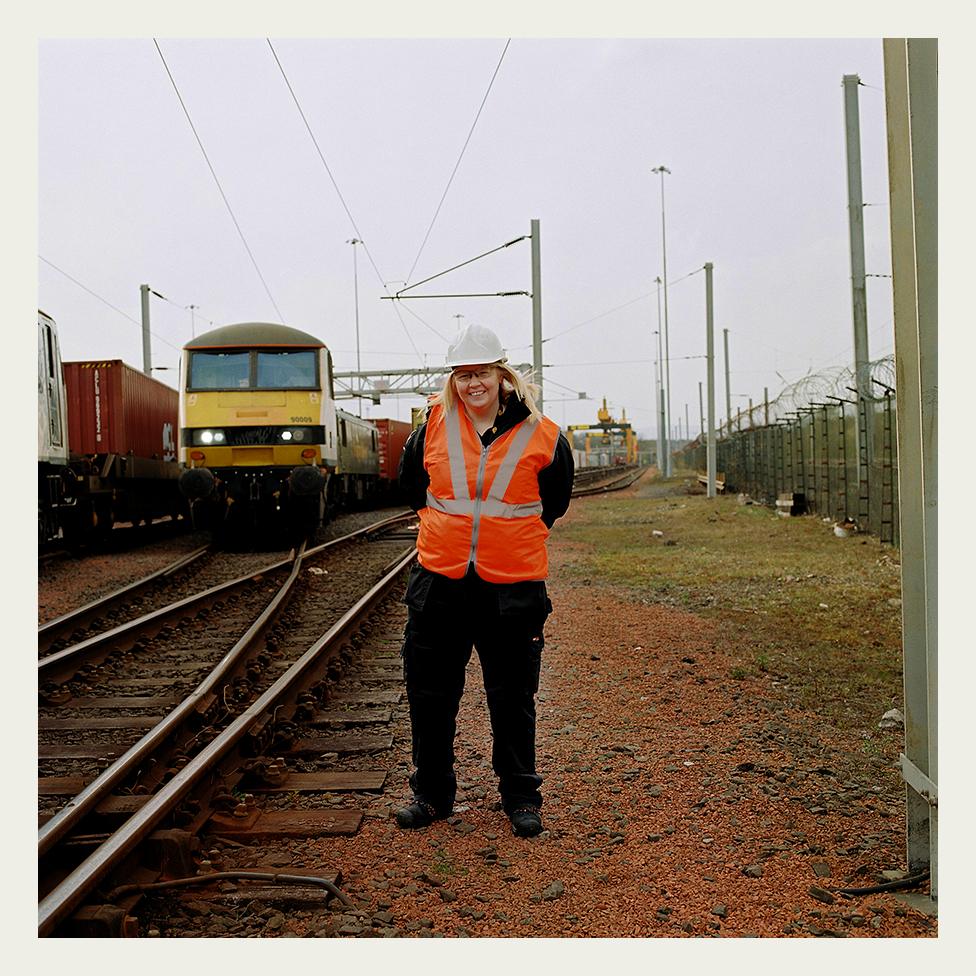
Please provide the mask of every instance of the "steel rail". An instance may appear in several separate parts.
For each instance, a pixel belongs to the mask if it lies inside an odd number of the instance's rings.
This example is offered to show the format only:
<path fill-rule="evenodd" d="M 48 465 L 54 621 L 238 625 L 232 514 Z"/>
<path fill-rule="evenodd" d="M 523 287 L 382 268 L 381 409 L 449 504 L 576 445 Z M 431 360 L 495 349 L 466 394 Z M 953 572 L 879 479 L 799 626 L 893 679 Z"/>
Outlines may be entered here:
<path fill-rule="evenodd" d="M 111 645 L 121 638 L 128 636 L 134 638 L 144 631 L 157 632 L 168 617 L 198 611 L 198 605 L 215 599 L 223 593 L 240 587 L 256 577 L 284 568 L 291 563 L 293 557 L 291 553 L 286 558 L 259 568 L 230 581 L 223 583 L 127 622 L 102 633 L 38 659 L 38 670 L 39 680 L 51 677 L 72 658 L 85 656 L 105 645 Z M 314 547 L 306 551 L 306 557 L 322 551 L 334 544 L 381 531 L 395 522 L 408 520 L 417 517 L 413 511 L 406 511 Z"/>
<path fill-rule="evenodd" d="M 45 855 L 82 820 L 91 813 L 106 796 L 193 713 L 238 664 L 266 629 L 293 586 L 303 559 L 317 555 L 334 546 L 360 536 L 366 536 L 382 530 L 397 522 L 413 516 L 413 512 L 384 520 L 305 551 L 301 549 L 294 556 L 289 577 L 258 617 L 196 689 L 100 774 L 38 830 L 38 857 Z"/>
<path fill-rule="evenodd" d="M 572 497 L 577 497 L 601 494 L 611 491 L 618 490 L 628 487 L 636 482 L 642 475 L 646 469 L 640 468 L 635 472 L 630 471 L 618 478 L 605 484 L 585 487 L 573 490 Z"/>
<path fill-rule="evenodd" d="M 63 632 L 84 625 L 106 611 L 115 604 L 131 598 L 154 583 L 190 565 L 211 550 L 210 545 L 199 548 L 181 557 L 172 563 L 101 598 L 53 619 L 38 627 L 38 646 L 46 649 Z"/>
<path fill-rule="evenodd" d="M 574 485 L 582 485 L 587 482 L 594 481 L 620 471 L 622 469 L 618 466 L 602 466 L 596 467 L 577 468 L 574 473 Z M 632 470 L 633 466 L 627 465 L 625 470 Z"/>
<path fill-rule="evenodd" d="M 39 903 L 38 936 L 50 936 L 57 925 L 66 920 L 85 898 L 108 874 L 118 862 L 132 852 L 179 803 L 192 787 L 207 775 L 214 764 L 227 754 L 278 701 L 305 678 L 307 672 L 321 663 L 320 658 L 339 648 L 341 642 L 358 626 L 360 619 L 381 599 L 416 556 L 416 548 L 411 548 L 386 576 L 377 583 L 324 635 L 305 651 L 299 659 L 241 715 L 181 770 L 135 814 Z"/>
<path fill-rule="evenodd" d="M 133 640 L 144 633 L 154 634 L 158 632 L 169 618 L 197 612 L 207 604 L 260 576 L 287 567 L 293 561 L 293 554 L 286 558 L 252 571 L 233 580 L 213 586 L 206 590 L 149 613 L 97 635 L 48 655 L 38 660 L 38 679 L 46 678 L 51 679 L 65 667 L 72 668 L 74 659 L 84 657 L 98 650 L 107 650 L 121 639 L 126 638 Z"/>
<path fill-rule="evenodd" d="M 189 695 L 69 802 L 38 830 L 38 857 L 47 853 L 59 842 L 82 820 L 93 812 L 100 802 L 134 770 L 140 767 L 146 758 L 194 713 L 205 699 L 250 650 L 255 641 L 263 634 L 297 579 L 303 555 L 299 552 L 292 561 L 292 571 L 262 612 L 209 674 Z"/>

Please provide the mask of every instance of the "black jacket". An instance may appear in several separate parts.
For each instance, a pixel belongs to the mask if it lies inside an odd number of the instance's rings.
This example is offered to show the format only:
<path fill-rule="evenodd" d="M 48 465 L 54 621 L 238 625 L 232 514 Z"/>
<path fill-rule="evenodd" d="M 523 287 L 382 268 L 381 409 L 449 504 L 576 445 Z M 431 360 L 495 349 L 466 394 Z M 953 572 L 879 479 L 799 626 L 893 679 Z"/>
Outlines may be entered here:
<path fill-rule="evenodd" d="M 564 435 L 560 432 L 551 463 L 539 472 L 538 481 L 543 509 L 541 519 L 550 530 L 554 522 L 568 510 L 574 478 L 574 462 L 572 450 Z M 409 504 L 416 512 L 427 505 L 426 497 L 430 479 L 424 467 L 424 449 L 427 423 L 423 422 L 407 439 L 399 465 L 399 484 Z M 512 394 L 505 410 L 496 417 L 495 424 L 481 435 L 481 442 L 486 446 L 527 417 L 530 413 L 524 402 Z"/>

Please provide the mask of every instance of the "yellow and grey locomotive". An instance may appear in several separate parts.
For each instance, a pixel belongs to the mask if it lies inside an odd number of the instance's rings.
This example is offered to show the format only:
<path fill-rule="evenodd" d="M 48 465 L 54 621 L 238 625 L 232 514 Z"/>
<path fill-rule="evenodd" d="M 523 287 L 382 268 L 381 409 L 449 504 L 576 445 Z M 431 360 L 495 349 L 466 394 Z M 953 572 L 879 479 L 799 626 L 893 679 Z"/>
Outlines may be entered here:
<path fill-rule="evenodd" d="M 331 354 L 322 341 L 295 328 L 272 323 L 243 323 L 224 326 L 194 338 L 183 348 L 180 382 L 180 457 L 185 467 L 180 486 L 196 509 L 208 508 L 216 526 L 277 528 L 306 532 L 322 519 L 329 504 L 347 497 L 362 497 L 378 473 L 375 427 L 335 407 Z"/>

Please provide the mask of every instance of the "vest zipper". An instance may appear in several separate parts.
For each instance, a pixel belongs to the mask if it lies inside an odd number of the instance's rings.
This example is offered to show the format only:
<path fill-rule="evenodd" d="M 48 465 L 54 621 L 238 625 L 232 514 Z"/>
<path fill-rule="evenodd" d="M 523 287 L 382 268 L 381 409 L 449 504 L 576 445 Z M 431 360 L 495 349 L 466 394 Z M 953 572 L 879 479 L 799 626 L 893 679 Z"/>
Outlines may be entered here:
<path fill-rule="evenodd" d="M 475 565 L 477 544 L 480 527 L 481 509 L 483 500 L 482 495 L 487 458 L 491 445 L 481 445 L 481 453 L 476 481 L 473 516 L 472 538 L 468 561 L 468 565 Z"/>

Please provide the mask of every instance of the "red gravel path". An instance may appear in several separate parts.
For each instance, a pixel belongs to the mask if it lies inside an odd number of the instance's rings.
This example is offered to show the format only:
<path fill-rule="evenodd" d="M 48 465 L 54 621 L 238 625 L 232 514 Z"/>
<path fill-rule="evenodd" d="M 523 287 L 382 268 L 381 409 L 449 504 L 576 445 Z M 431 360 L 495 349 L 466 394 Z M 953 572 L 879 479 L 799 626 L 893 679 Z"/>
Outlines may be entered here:
<path fill-rule="evenodd" d="M 821 893 L 823 889 L 874 884 L 876 871 L 904 867 L 904 810 L 900 780 L 888 759 L 872 764 L 814 715 L 796 711 L 779 702 L 770 678 L 731 680 L 732 662 L 715 627 L 699 617 L 659 605 L 643 605 L 606 587 L 570 585 L 559 571 L 568 551 L 555 533 L 552 548 L 551 596 L 556 610 L 548 625 L 539 707 L 539 766 L 544 782 L 546 834 L 530 841 L 515 839 L 498 804 L 490 761 L 490 736 L 476 655 L 472 661 L 459 724 L 459 816 L 419 834 L 400 831 L 388 820 L 368 820 L 357 837 L 320 842 L 322 862 L 342 866 L 346 887 L 370 912 L 389 911 L 397 929 L 429 934 L 499 937 L 756 936 L 935 936 L 937 924 L 888 893 L 850 899 Z M 404 761 L 388 790 L 406 797 L 408 732 L 397 735 Z"/>
<path fill-rule="evenodd" d="M 457 816 L 420 833 L 399 831 L 387 817 L 368 817 L 358 835 L 301 844 L 303 862 L 341 867 L 344 889 L 361 907 L 350 916 L 336 910 L 327 921 L 286 918 L 278 935 L 367 934 L 383 923 L 384 934 L 500 937 L 871 936 L 936 936 L 936 923 L 889 893 L 849 899 L 822 893 L 824 889 L 874 884 L 878 871 L 904 867 L 904 804 L 898 775 L 887 758 L 868 763 L 852 741 L 781 701 L 770 677 L 731 679 L 732 661 L 714 624 L 693 615 L 659 605 L 646 605 L 608 587 L 572 585 L 559 571 L 570 550 L 555 532 L 551 547 L 553 615 L 548 623 L 539 701 L 539 768 L 544 777 L 546 833 L 532 840 L 515 839 L 498 805 L 490 762 L 490 736 L 476 656 L 472 662 L 459 724 L 458 753 L 461 788 Z M 393 730 L 397 744 L 386 798 L 393 804 L 406 795 L 410 731 L 402 708 Z M 62 587 L 41 598 L 50 616 L 82 602 Z"/>

